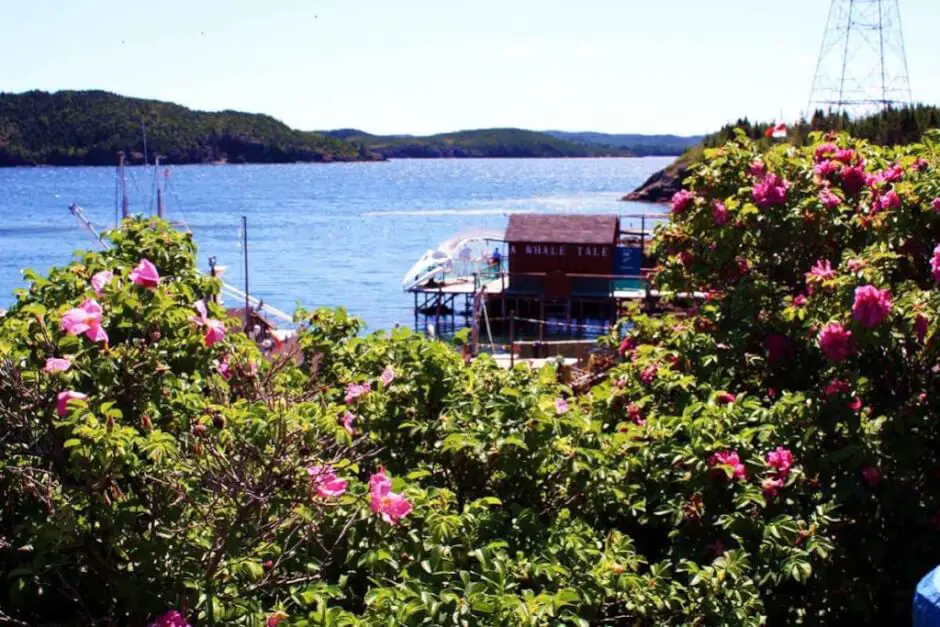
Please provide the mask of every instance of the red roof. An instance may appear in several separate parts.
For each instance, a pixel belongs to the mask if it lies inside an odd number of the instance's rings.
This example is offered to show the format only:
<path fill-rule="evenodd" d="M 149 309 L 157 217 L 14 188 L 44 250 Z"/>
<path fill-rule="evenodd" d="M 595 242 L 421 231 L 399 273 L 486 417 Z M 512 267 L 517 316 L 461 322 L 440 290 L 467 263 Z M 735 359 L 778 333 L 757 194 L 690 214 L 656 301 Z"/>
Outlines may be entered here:
<path fill-rule="evenodd" d="M 523 214 L 511 214 L 505 237 L 507 242 L 520 242 L 569 244 L 597 244 L 612 245 L 616 242 L 619 221 L 616 215 L 579 215 Z"/>

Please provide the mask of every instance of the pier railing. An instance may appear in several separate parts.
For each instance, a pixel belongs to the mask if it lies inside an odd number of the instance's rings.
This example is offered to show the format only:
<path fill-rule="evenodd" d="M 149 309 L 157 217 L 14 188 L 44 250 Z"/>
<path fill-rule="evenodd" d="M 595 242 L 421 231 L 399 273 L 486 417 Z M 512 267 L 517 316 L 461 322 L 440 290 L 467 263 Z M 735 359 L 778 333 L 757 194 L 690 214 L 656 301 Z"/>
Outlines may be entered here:
<path fill-rule="evenodd" d="M 525 279 L 545 279 L 550 276 L 555 276 L 565 279 L 574 279 L 595 280 L 601 282 L 607 281 L 606 294 L 594 293 L 589 295 L 613 297 L 617 291 L 636 290 L 642 290 L 649 296 L 650 287 L 648 274 L 592 274 L 586 273 L 512 272 L 502 271 L 497 274 L 481 275 L 474 274 L 474 290 L 477 291 L 496 280 L 500 280 L 500 294 L 506 294 L 513 277 Z M 544 281 L 537 289 L 530 290 L 534 294 L 543 293 L 545 289 Z M 629 286 L 617 285 L 617 282 L 630 282 L 636 284 Z M 579 292 L 573 291 L 572 296 L 578 296 Z M 530 291 L 525 289 L 523 293 Z"/>

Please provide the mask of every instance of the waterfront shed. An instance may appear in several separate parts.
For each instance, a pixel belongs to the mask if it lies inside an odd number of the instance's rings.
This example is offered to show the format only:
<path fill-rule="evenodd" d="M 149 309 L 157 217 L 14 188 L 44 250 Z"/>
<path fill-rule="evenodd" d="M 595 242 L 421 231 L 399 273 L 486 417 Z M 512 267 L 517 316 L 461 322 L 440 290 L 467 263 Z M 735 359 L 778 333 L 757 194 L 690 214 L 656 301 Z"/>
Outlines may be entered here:
<path fill-rule="evenodd" d="M 608 275 L 612 272 L 614 253 L 619 232 L 619 218 L 614 215 L 588 215 L 514 214 L 510 217 L 505 237 L 509 249 L 509 274 L 544 273 L 560 272 L 565 274 Z"/>

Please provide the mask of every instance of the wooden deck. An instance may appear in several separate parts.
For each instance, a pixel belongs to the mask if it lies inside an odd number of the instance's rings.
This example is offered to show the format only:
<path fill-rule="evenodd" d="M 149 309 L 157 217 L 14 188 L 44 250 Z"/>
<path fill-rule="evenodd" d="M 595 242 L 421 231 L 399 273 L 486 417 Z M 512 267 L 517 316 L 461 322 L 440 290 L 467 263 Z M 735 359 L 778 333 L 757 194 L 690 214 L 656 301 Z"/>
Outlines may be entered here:
<path fill-rule="evenodd" d="M 431 294 L 458 294 L 473 295 L 475 291 L 475 284 L 473 278 L 469 278 L 430 284 L 424 284 L 410 289 L 409 291 L 414 293 Z M 486 294 L 490 295 L 502 293 L 502 288 L 503 284 L 502 280 L 497 278 L 491 281 L 483 283 Z"/>
<path fill-rule="evenodd" d="M 424 285 L 418 286 L 408 291 L 425 294 L 474 295 L 474 279 L 459 279 L 438 284 Z M 609 293 L 609 297 L 618 300 L 641 300 L 647 298 L 647 291 L 643 289 L 619 289 Z M 663 296 L 674 296 L 685 299 L 689 298 L 703 301 L 706 297 L 706 293 L 697 291 L 692 293 L 682 292 L 676 294 L 664 293 L 654 289 L 649 291 L 649 296 L 657 299 Z M 498 278 L 482 284 L 488 296 L 503 294 L 504 281 Z M 507 278 L 505 282 L 506 293 L 511 292 L 512 285 L 511 280 Z"/>

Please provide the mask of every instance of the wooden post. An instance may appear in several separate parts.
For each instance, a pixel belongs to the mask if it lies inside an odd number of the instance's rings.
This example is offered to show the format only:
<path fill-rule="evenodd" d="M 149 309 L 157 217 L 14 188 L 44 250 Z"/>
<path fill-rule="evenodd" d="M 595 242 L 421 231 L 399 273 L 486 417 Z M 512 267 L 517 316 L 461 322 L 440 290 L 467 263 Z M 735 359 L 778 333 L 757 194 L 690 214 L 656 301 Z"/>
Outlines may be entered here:
<path fill-rule="evenodd" d="M 515 312 L 511 310 L 510 314 L 509 325 L 509 338 L 510 342 L 509 346 L 510 350 L 510 368 L 514 367 L 514 356 L 515 352 L 514 339 L 515 333 L 514 335 L 515 327 L 514 323 L 515 321 Z"/>
<path fill-rule="evenodd" d="M 641 269 L 642 269 L 644 253 L 645 249 L 645 213 L 641 217 Z"/>
<path fill-rule="evenodd" d="M 545 294 L 541 294 L 539 297 L 539 342 L 545 342 Z"/>

